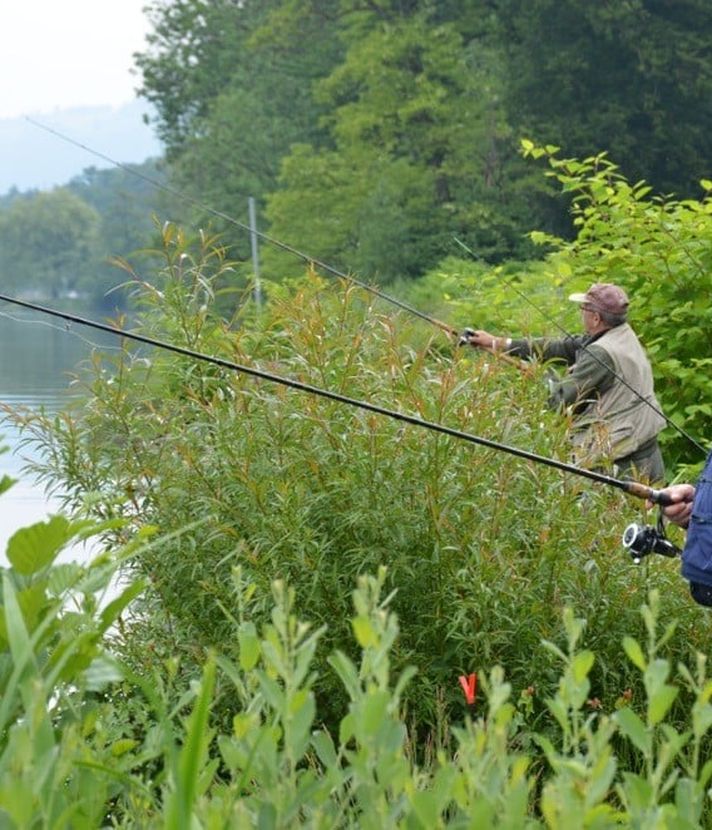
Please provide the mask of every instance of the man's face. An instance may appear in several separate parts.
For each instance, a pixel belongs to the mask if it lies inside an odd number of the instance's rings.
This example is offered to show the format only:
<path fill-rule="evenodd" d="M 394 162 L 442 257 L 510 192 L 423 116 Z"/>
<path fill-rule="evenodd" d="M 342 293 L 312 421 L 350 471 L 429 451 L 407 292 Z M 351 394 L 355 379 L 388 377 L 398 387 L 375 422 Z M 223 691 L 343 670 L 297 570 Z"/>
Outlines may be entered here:
<path fill-rule="evenodd" d="M 601 323 L 601 318 L 598 312 L 585 303 L 581 305 L 581 312 L 584 329 L 587 334 L 593 334 L 599 331 Z"/>

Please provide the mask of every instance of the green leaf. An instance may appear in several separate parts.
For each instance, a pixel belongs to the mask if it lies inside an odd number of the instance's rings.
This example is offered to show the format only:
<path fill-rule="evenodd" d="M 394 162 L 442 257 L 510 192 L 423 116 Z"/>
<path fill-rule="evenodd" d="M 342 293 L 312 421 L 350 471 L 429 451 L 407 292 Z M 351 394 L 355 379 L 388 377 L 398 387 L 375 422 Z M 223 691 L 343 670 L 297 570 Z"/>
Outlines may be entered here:
<path fill-rule="evenodd" d="M 332 737 L 326 730 L 322 729 L 312 734 L 311 741 L 318 756 L 325 768 L 330 769 L 336 767 L 337 761 L 336 749 Z"/>
<path fill-rule="evenodd" d="M 259 659 L 261 651 L 259 638 L 254 624 L 250 622 L 245 622 L 240 625 L 238 632 L 239 656 L 239 663 L 243 671 L 249 671 L 253 669 L 257 663 Z"/>
<path fill-rule="evenodd" d="M 649 722 L 653 725 L 660 723 L 665 717 L 677 696 L 679 691 L 677 687 L 669 685 L 664 685 L 656 691 L 649 701 L 648 706 L 648 716 Z"/>
<path fill-rule="evenodd" d="M 59 515 L 51 517 L 47 522 L 40 522 L 19 530 L 10 538 L 7 548 L 7 556 L 12 566 L 20 573 L 27 575 L 35 573 L 53 562 L 60 550 L 64 547 L 71 537 L 69 531 L 70 523 L 65 517 Z"/>
<path fill-rule="evenodd" d="M 189 719 L 184 743 L 179 755 L 176 773 L 175 788 L 171 793 L 166 808 L 166 816 L 167 826 L 179 828 L 181 830 L 190 830 L 191 826 L 195 799 L 199 791 L 198 783 L 207 743 L 207 728 L 215 677 L 215 662 L 211 657 L 204 669 L 199 693 Z"/>
<path fill-rule="evenodd" d="M 12 487 L 18 480 L 4 474 L 0 480 L 0 494 L 4 493 Z"/>
<path fill-rule="evenodd" d="M 362 648 L 375 647 L 378 643 L 378 638 L 371 622 L 367 616 L 356 616 L 352 621 L 352 625 L 357 641 Z"/>
<path fill-rule="evenodd" d="M 61 596 L 68 590 L 76 585 L 81 576 L 84 574 L 84 568 L 79 564 L 75 562 L 69 562 L 56 565 L 50 571 L 47 581 L 47 588 L 50 593 L 56 596 Z"/>
<path fill-rule="evenodd" d="M 595 656 L 593 652 L 588 650 L 585 650 L 575 655 L 572 665 L 572 671 L 574 679 L 578 684 L 587 677 L 595 661 Z"/>
<path fill-rule="evenodd" d="M 22 670 L 26 665 L 34 662 L 35 657 L 28 630 L 17 600 L 17 595 L 12 585 L 9 573 L 6 570 L 3 574 L 3 598 L 6 632 L 16 672 Z"/>
<path fill-rule="evenodd" d="M 623 640 L 623 647 L 627 655 L 633 664 L 642 671 L 645 671 L 647 664 L 642 649 L 637 641 L 633 638 L 627 635 Z"/>
<path fill-rule="evenodd" d="M 360 688 L 358 676 L 358 672 L 353 662 L 342 652 L 337 651 L 328 658 L 329 664 L 334 668 L 347 692 L 352 700 L 356 700 L 360 694 Z"/>
<path fill-rule="evenodd" d="M 643 753 L 645 757 L 649 757 L 651 750 L 651 737 L 647 732 L 644 722 L 628 707 L 624 707 L 614 714 L 614 719 L 625 736 L 629 738 L 636 747 Z"/>
<path fill-rule="evenodd" d="M 117 662 L 103 655 L 94 659 L 84 673 L 85 681 L 87 690 L 96 692 L 102 690 L 108 685 L 122 681 L 124 678 L 124 674 Z"/>
<path fill-rule="evenodd" d="M 111 753 L 113 757 L 118 757 L 130 751 L 138 745 L 138 743 L 135 739 L 125 738 L 116 741 L 111 744 Z"/>

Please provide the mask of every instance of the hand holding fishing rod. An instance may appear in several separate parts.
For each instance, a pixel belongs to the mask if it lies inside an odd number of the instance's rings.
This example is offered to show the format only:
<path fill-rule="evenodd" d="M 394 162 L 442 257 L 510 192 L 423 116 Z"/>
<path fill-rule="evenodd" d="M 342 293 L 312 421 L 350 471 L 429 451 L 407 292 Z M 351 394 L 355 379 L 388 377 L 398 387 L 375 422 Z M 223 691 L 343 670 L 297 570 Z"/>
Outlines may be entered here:
<path fill-rule="evenodd" d="M 663 512 L 666 519 L 679 526 L 685 529 L 688 527 L 690 521 L 696 489 L 693 485 L 686 483 L 673 485 L 663 489 L 667 500 L 664 507 Z M 652 502 L 649 501 L 647 506 L 652 508 Z"/>
<path fill-rule="evenodd" d="M 523 358 L 533 357 L 566 363 L 569 369 L 563 377 L 549 381 L 549 407 L 562 410 L 570 407 L 574 422 L 572 441 L 576 456 L 587 465 L 600 465 L 610 459 L 615 463 L 618 472 L 631 477 L 640 473 L 652 481 L 663 481 L 664 466 L 656 436 L 666 424 L 654 394 L 652 369 L 640 342 L 627 321 L 628 297 L 620 287 L 612 284 L 598 283 L 591 286 L 585 294 L 573 294 L 568 298 L 580 306 L 584 334 L 558 338 L 513 339 L 508 336 L 498 336 L 484 330 L 471 330 L 466 342 L 472 346 Z"/>
<path fill-rule="evenodd" d="M 508 337 L 500 337 L 493 335 L 486 331 L 467 328 L 461 334 L 459 345 L 468 345 L 488 350 L 492 352 L 503 352 L 510 348 L 512 344 L 512 338 Z"/>

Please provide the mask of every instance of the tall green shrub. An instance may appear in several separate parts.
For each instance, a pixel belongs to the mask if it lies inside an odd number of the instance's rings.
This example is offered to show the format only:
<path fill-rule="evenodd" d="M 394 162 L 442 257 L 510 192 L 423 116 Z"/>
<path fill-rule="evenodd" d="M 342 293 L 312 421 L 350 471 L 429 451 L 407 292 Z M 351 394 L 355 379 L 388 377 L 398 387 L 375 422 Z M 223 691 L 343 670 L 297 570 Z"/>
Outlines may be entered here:
<path fill-rule="evenodd" d="M 610 703 L 637 681 L 620 661 L 618 644 L 624 633 L 635 633 L 640 624 L 632 608 L 650 580 L 661 587 L 663 613 L 681 617 L 672 647 L 680 654 L 707 641 L 710 625 L 690 602 L 674 561 L 653 561 L 635 570 L 620 548 L 621 531 L 633 518 L 643 519 L 642 507 L 619 494 L 508 456 L 158 350 L 126 351 L 97 357 L 82 375 L 86 398 L 77 409 L 50 420 L 34 414 L 25 420 L 26 436 L 45 447 L 47 460 L 37 468 L 73 507 L 104 518 L 122 517 L 125 535 L 149 523 L 168 533 L 198 522 L 200 527 L 146 553 L 133 567 L 151 581 L 139 630 L 152 649 L 134 645 L 134 658 L 147 670 L 154 654 L 172 653 L 200 663 L 203 649 L 232 642 L 230 567 L 240 564 L 258 588 L 253 611 L 256 621 L 268 614 L 270 586 L 275 577 L 289 581 L 299 606 L 318 626 L 329 624 L 316 655 L 321 666 L 330 649 L 347 640 L 350 587 L 359 575 L 386 563 L 402 633 L 392 657 L 397 669 L 416 664 L 419 675 L 405 696 L 415 728 L 429 734 L 444 713 L 459 705 L 458 675 L 502 664 L 516 691 L 536 687 L 535 710 L 556 679 L 551 659 L 539 642 L 553 632 L 564 604 L 595 619 L 589 639 L 600 657 L 593 681 L 593 695 Z M 568 458 L 567 421 L 546 410 L 546 389 L 539 368 L 525 377 L 490 356 L 453 351 L 441 334 L 424 340 L 420 323 L 377 311 L 372 297 L 342 284 L 334 290 L 315 276 L 269 289 L 271 303 L 258 314 L 247 309 L 232 324 L 214 312 L 215 288 L 228 264 L 210 239 L 196 245 L 167 225 L 164 270 L 154 285 L 136 284 L 140 331 L 247 365 L 254 364 L 292 378 L 555 457 Z M 341 690 L 322 672 L 316 687 L 325 719 L 338 708 Z"/>
<path fill-rule="evenodd" d="M 652 360 L 660 401 L 665 413 L 706 448 L 712 439 L 712 348 L 712 308 L 709 302 L 712 285 L 712 181 L 701 180 L 702 198 L 682 200 L 652 194 L 645 182 L 630 183 L 605 153 L 581 160 L 559 158 L 556 148 L 540 148 L 524 140 L 524 153 L 548 160 L 549 173 L 571 199 L 576 238 L 569 242 L 537 231 L 531 234 L 533 241 L 551 248 L 548 261 L 553 278 L 574 290 L 595 282 L 616 282 L 631 294 L 631 318 Z M 700 462 L 701 451 L 669 427 L 662 436 L 670 462 Z"/>

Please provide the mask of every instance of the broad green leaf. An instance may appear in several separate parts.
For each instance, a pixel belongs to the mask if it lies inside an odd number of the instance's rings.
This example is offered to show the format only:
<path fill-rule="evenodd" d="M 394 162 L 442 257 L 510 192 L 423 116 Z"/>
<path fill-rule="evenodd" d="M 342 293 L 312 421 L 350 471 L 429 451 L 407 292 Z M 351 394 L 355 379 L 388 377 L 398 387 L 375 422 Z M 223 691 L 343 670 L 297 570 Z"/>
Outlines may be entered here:
<path fill-rule="evenodd" d="M 17 531 L 8 541 L 7 556 L 12 566 L 20 573 L 27 575 L 35 573 L 53 562 L 57 555 L 70 539 L 69 527 L 70 523 L 65 517 L 59 515 L 51 517 L 47 522 L 40 522 Z"/>
<path fill-rule="evenodd" d="M 75 585 L 84 572 L 83 567 L 75 562 L 56 564 L 50 571 L 47 580 L 47 587 L 49 592 L 56 596 L 60 596 Z"/>
<path fill-rule="evenodd" d="M 352 619 L 352 625 L 357 641 L 362 648 L 372 647 L 378 645 L 378 638 L 371 622 L 369 618 L 365 616 L 358 616 Z"/>
<path fill-rule="evenodd" d="M 112 660 L 105 656 L 99 656 L 93 660 L 89 666 L 85 671 L 84 675 L 87 690 L 92 691 L 100 691 L 110 684 L 117 683 L 124 679 L 124 675 L 120 667 L 116 661 Z"/>
<path fill-rule="evenodd" d="M 636 747 L 648 758 L 651 751 L 652 740 L 646 729 L 645 725 L 641 719 L 628 707 L 624 707 L 615 713 L 614 718 L 624 735 L 629 738 Z"/>

